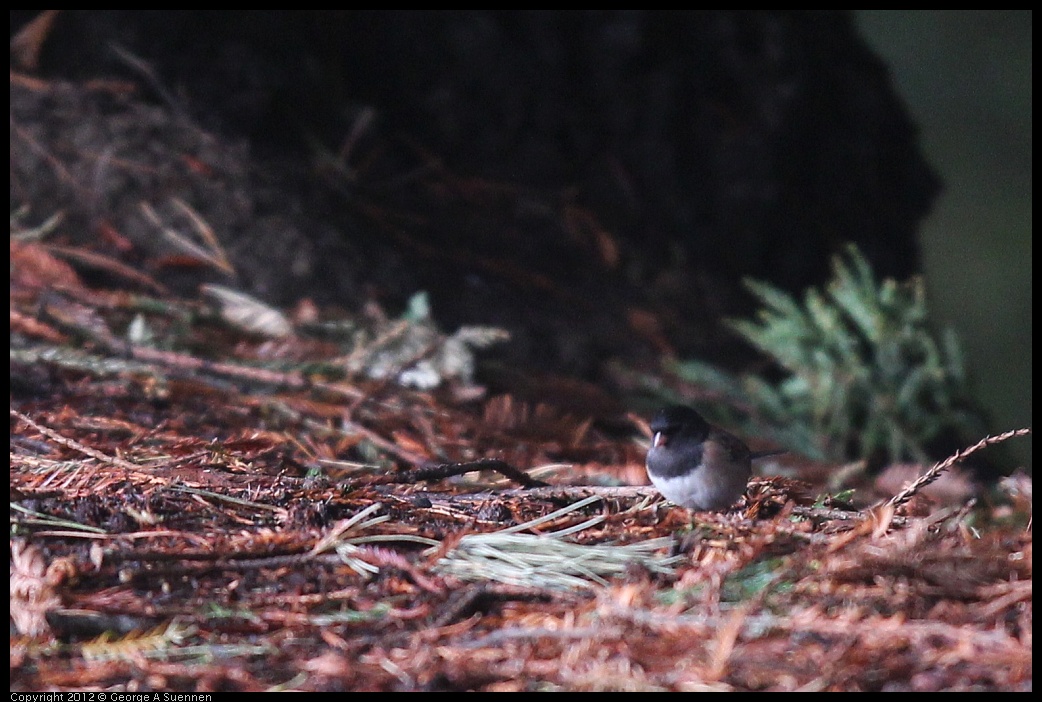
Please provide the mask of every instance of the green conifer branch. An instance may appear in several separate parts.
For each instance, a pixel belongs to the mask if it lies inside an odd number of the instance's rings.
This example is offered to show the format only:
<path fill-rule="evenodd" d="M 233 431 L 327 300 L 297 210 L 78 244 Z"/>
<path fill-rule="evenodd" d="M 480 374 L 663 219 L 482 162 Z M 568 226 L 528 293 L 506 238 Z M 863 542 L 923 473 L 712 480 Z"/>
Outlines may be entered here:
<path fill-rule="evenodd" d="M 823 289 L 809 288 L 801 301 L 791 294 L 760 281 L 748 280 L 744 283 L 763 306 L 753 320 L 729 320 L 728 325 L 753 346 L 774 360 L 786 375 L 776 383 L 754 376 L 735 376 L 711 365 L 689 360 L 676 364 L 676 373 L 723 396 L 744 410 L 746 422 L 754 422 L 757 432 L 816 459 L 849 460 L 882 453 L 891 461 L 912 460 L 929 463 L 927 444 L 943 431 L 979 431 L 980 417 L 969 398 L 962 353 L 951 329 L 936 336 L 928 324 L 925 286 L 918 276 L 901 283 L 891 279 L 877 281 L 867 261 L 853 244 L 833 259 L 833 278 Z"/>

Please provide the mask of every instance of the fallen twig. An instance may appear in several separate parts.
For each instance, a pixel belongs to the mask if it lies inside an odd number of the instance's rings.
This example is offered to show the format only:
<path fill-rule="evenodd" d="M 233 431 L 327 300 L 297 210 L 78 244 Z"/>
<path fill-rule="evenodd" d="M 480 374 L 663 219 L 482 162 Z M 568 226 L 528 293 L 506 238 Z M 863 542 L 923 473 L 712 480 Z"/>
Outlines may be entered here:
<path fill-rule="evenodd" d="M 543 488 L 552 487 L 547 483 L 533 478 L 523 471 L 499 459 L 481 459 L 476 461 L 430 465 L 425 465 L 419 468 L 386 476 L 382 476 L 375 481 L 377 484 L 388 483 L 397 484 L 439 480 L 481 470 L 492 470 L 518 483 L 526 488 Z"/>
<path fill-rule="evenodd" d="M 953 455 L 934 465 L 922 475 L 884 503 L 891 506 L 898 507 L 906 503 L 924 487 L 938 479 L 943 472 L 975 452 L 984 448 L 989 445 L 1000 443 L 1015 436 L 1025 436 L 1032 431 L 1028 428 L 1007 431 L 998 435 L 988 435 L 969 448 L 957 451 Z"/>

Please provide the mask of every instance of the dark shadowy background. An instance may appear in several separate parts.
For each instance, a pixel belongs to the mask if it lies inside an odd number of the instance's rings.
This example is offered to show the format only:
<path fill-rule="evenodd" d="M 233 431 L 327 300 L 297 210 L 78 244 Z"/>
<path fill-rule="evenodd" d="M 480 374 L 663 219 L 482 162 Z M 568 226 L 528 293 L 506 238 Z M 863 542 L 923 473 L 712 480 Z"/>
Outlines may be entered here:
<path fill-rule="evenodd" d="M 921 145 L 930 164 L 939 172 L 946 186 L 919 232 L 932 309 L 938 321 L 952 324 L 960 333 L 982 402 L 991 410 L 995 429 L 1001 430 L 1031 426 L 1032 328 L 1031 320 L 1032 130 L 1032 11 L 858 11 L 856 20 L 863 35 L 890 67 L 895 85 L 921 130 Z M 1024 465 L 1031 466 L 1031 438 L 1007 444 Z"/>
<path fill-rule="evenodd" d="M 67 215 L 59 235 L 143 267 L 179 291 L 194 293 L 201 272 L 156 268 L 155 227 L 140 215 L 143 200 L 173 219 L 172 196 L 185 198 L 222 238 L 240 275 L 237 286 L 281 305 L 306 296 L 356 309 L 369 298 L 395 312 L 417 289 L 430 291 L 435 318 L 449 329 L 465 321 L 498 324 L 514 331 L 509 358 L 606 386 L 605 363 L 618 356 L 639 366 L 668 353 L 739 365 L 748 359 L 718 320 L 750 310 L 738 280 L 749 274 L 795 290 L 825 280 L 830 254 L 847 240 L 858 242 L 880 274 L 902 277 L 925 269 L 937 321 L 956 325 L 996 431 L 1030 424 L 1030 12 L 640 12 L 508 13 L 63 11 L 43 36 L 35 77 L 76 82 L 42 89 L 27 81 L 12 81 L 12 210 L 31 202 L 38 222 L 60 207 Z M 12 11 L 12 33 L 39 13 Z M 1030 465 L 1028 440 L 1012 447 Z"/>

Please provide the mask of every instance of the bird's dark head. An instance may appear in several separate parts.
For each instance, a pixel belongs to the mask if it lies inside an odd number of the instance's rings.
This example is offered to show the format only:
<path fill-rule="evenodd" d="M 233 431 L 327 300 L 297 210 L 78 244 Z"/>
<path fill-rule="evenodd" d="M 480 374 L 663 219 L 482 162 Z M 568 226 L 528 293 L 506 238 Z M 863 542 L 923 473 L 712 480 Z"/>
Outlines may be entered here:
<path fill-rule="evenodd" d="M 672 405 L 659 410 L 650 421 L 649 426 L 654 434 L 654 440 L 653 445 L 657 446 L 677 436 L 683 436 L 703 440 L 708 436 L 710 429 L 709 423 L 696 411 L 690 407 L 679 405 Z"/>

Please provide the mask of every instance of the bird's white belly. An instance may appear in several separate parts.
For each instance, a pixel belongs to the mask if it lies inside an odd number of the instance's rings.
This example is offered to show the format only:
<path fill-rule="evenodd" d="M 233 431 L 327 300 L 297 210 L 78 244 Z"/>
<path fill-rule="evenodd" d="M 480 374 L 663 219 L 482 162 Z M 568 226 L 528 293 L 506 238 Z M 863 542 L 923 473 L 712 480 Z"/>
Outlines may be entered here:
<path fill-rule="evenodd" d="M 724 480 L 707 480 L 703 470 L 697 470 L 689 474 L 673 477 L 662 477 L 648 474 L 652 483 L 664 497 L 678 505 L 697 510 L 723 509 L 732 505 L 745 489 L 745 480 L 732 475 Z"/>

